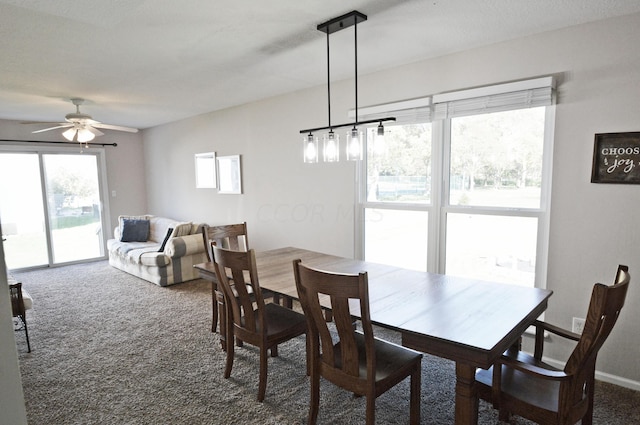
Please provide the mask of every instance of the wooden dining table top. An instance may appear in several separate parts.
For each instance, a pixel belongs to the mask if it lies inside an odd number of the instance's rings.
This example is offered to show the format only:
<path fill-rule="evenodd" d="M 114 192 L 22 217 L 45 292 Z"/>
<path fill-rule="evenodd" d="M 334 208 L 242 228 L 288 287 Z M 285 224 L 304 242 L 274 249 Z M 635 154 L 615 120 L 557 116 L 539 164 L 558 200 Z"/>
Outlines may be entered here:
<path fill-rule="evenodd" d="M 261 287 L 296 299 L 298 299 L 293 272 L 293 260 L 300 258 L 303 265 L 339 273 L 358 273 L 365 270 L 368 275 L 371 320 L 374 324 L 402 332 L 406 342 L 416 344 L 423 340 L 419 350 L 455 360 L 471 361 L 479 367 L 489 367 L 528 327 L 547 308 L 547 301 L 552 291 L 405 269 L 397 267 L 336 256 L 293 247 L 289 247 L 256 253 L 258 275 Z M 359 316 L 359 305 L 354 303 L 351 311 L 355 316 Z M 445 354 L 438 346 L 443 343 L 451 347 Z M 325 307 L 330 307 L 329 299 L 321 301 Z M 455 345 L 465 349 L 460 351 L 454 349 Z"/>

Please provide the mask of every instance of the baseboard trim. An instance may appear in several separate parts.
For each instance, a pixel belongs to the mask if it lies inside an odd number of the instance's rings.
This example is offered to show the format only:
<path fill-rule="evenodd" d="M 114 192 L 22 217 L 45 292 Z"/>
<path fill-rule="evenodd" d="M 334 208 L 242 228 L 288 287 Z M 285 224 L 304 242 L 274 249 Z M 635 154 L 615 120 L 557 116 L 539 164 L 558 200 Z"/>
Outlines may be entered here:
<path fill-rule="evenodd" d="M 640 382 L 632 380 L 622 377 L 603 372 L 596 370 L 595 375 L 596 380 L 602 381 L 616 385 L 636 391 L 640 391 Z M 564 369 L 564 363 L 547 357 L 543 357 L 543 361 L 551 365 L 560 369 Z"/>

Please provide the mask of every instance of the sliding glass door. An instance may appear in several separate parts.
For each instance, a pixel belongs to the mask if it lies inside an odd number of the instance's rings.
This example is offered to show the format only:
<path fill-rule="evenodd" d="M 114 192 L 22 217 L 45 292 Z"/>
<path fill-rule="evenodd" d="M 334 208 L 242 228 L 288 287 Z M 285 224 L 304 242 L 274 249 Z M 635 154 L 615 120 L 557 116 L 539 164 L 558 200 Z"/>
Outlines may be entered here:
<path fill-rule="evenodd" d="M 103 203 L 101 192 L 100 153 L 85 152 L 80 153 L 56 152 L 9 152 L 2 150 L 0 154 L 0 216 L 7 269 L 19 269 L 74 262 L 104 257 L 103 221 L 101 212 Z"/>
<path fill-rule="evenodd" d="M 38 154 L 12 153 L 0 153 L 0 221 L 2 225 L 2 237 L 4 246 L 5 260 L 8 269 L 41 266 L 49 264 L 42 187 L 39 159 Z"/>

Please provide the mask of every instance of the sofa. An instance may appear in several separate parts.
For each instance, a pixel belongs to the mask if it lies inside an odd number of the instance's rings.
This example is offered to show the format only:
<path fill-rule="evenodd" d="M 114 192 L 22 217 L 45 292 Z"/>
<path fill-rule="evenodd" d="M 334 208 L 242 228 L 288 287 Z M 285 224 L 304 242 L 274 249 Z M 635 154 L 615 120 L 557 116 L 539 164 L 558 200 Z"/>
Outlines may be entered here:
<path fill-rule="evenodd" d="M 107 241 L 109 264 L 119 269 L 160 286 L 167 286 L 195 279 L 199 277 L 192 265 L 208 261 L 202 234 L 202 224 L 187 222 L 180 222 L 167 218 L 150 215 L 134 216 L 123 216 L 118 217 L 118 225 L 114 230 L 114 238 Z"/>

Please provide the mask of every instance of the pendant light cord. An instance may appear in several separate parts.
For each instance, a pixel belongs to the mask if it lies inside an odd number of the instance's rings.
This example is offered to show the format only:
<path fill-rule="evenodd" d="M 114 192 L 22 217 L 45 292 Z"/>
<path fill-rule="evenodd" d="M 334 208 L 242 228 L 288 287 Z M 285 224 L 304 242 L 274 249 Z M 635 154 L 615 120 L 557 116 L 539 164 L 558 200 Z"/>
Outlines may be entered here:
<path fill-rule="evenodd" d="M 331 106 L 330 101 L 331 97 L 330 86 L 330 46 L 329 37 L 330 35 L 328 31 L 327 34 L 327 81 L 328 103 L 328 126 L 331 131 Z"/>
<path fill-rule="evenodd" d="M 355 117 L 354 130 L 358 122 L 358 57 L 357 34 L 357 20 L 355 20 L 354 27 L 354 46 L 355 55 L 354 53 L 355 61 Z"/>

